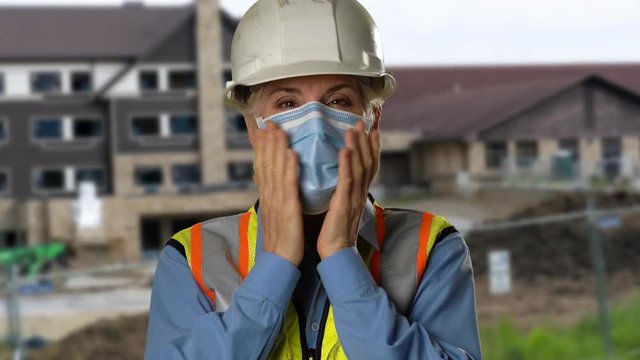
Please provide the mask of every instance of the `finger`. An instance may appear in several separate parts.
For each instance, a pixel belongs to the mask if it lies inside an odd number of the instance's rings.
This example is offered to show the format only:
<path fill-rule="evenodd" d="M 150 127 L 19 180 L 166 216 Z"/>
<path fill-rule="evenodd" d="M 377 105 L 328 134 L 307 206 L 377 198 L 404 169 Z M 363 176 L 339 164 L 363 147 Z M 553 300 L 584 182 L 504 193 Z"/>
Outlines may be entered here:
<path fill-rule="evenodd" d="M 273 193 L 274 186 L 276 186 L 274 176 L 274 166 L 276 162 L 276 155 L 277 157 L 276 149 L 277 143 L 276 136 L 276 132 L 278 129 L 277 125 L 271 121 L 267 121 L 265 131 L 265 143 L 263 157 L 262 170 L 263 172 L 264 186 L 269 195 Z"/>
<path fill-rule="evenodd" d="M 297 198 L 298 195 L 298 190 L 297 183 L 299 168 L 298 162 L 297 155 L 293 149 L 285 149 L 285 157 L 286 163 L 284 177 L 284 184 L 285 190 L 290 193 L 294 193 Z"/>
<path fill-rule="evenodd" d="M 351 150 L 350 163 L 351 172 L 352 178 L 352 195 L 356 194 L 360 191 L 355 189 L 361 188 L 362 184 L 363 176 L 363 171 L 362 160 L 357 139 L 357 134 L 353 129 L 349 129 L 345 134 L 345 146 Z M 356 200 L 355 198 L 352 200 Z"/>
<path fill-rule="evenodd" d="M 363 168 L 363 185 L 368 186 L 371 180 L 373 168 L 373 158 L 372 154 L 371 145 L 367 135 L 365 131 L 365 126 L 364 121 L 360 120 L 356 124 L 358 144 L 359 145 Z"/>
<path fill-rule="evenodd" d="M 262 168 L 264 161 L 264 148 L 265 144 L 264 139 L 264 130 L 260 129 L 256 129 L 255 133 L 254 150 L 254 173 L 259 189 L 262 185 Z"/>
<path fill-rule="evenodd" d="M 274 181 L 278 184 L 285 175 L 285 170 L 287 163 L 287 159 L 288 139 L 287 135 L 284 131 L 277 129 L 279 130 L 274 130 L 275 141 L 274 156 L 274 164 L 273 169 Z"/>
<path fill-rule="evenodd" d="M 265 129 L 268 130 L 274 130 L 279 128 L 277 124 L 273 121 L 269 120 L 270 121 L 265 121 Z"/>
<path fill-rule="evenodd" d="M 342 202 L 347 201 L 350 197 L 351 189 L 353 181 L 351 164 L 352 160 L 352 150 L 346 146 L 345 148 L 341 149 L 339 153 L 338 174 L 338 181 L 334 198 L 338 201 Z"/>

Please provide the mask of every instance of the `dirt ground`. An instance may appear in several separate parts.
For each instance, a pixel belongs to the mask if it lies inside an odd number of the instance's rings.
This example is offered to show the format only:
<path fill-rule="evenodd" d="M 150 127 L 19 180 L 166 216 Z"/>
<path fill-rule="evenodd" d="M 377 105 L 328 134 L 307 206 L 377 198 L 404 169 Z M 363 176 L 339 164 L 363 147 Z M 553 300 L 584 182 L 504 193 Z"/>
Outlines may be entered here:
<path fill-rule="evenodd" d="M 597 315 L 596 287 L 593 275 L 578 279 L 553 279 L 532 282 L 514 281 L 512 293 L 501 295 L 493 295 L 489 293 L 489 286 L 487 276 L 476 276 L 477 313 L 480 324 L 485 325 L 496 324 L 505 319 L 509 319 L 515 326 L 522 330 L 528 330 L 538 325 L 546 325 L 562 327 L 569 326 L 587 315 Z M 623 303 L 631 297 L 640 294 L 640 272 L 624 271 L 609 276 L 608 281 L 609 306 Z"/>
<path fill-rule="evenodd" d="M 67 337 L 42 351 L 30 353 L 29 359 L 38 360 L 117 360 L 143 359 L 148 317 L 147 313 L 133 316 L 123 317 L 113 320 L 103 320 L 74 332 Z"/>
<path fill-rule="evenodd" d="M 465 236 L 471 251 L 476 279 L 477 306 L 479 320 L 484 325 L 494 324 L 508 316 L 518 328 L 527 329 L 540 324 L 569 325 L 585 315 L 596 313 L 595 287 L 587 238 L 587 230 L 585 221 L 568 222 L 534 226 L 521 229 L 471 233 Z M 45 360 L 64 359 L 142 359 L 146 334 L 147 314 L 99 322 L 77 331 L 32 358 Z M 621 227 L 606 231 L 603 235 L 610 305 L 621 302 L 640 291 L 640 214 L 623 217 Z M 525 197 L 511 201 L 509 205 L 505 205 L 504 197 L 484 194 L 488 198 L 461 199 L 460 203 L 465 205 L 467 214 L 473 221 L 498 218 L 519 219 L 580 210 L 584 209 L 584 200 L 580 196 L 559 194 L 552 196 Z M 487 252 L 492 249 L 507 249 L 511 252 L 513 291 L 505 295 L 489 295 L 486 262 Z M 599 197 L 598 204 L 602 207 L 614 207 L 640 204 L 640 196 L 618 193 Z M 447 211 L 454 212 L 456 203 L 439 199 L 427 199 L 416 202 L 411 207 L 425 209 L 446 215 Z"/>
<path fill-rule="evenodd" d="M 596 314 L 596 289 L 588 236 L 589 232 L 586 220 L 559 222 L 514 229 L 472 232 L 466 236 L 471 253 L 476 278 L 478 314 L 481 323 L 492 323 L 509 316 L 516 325 L 524 329 L 543 323 L 562 326 L 571 324 L 586 314 Z M 623 301 L 632 295 L 640 292 L 640 212 L 621 217 L 621 226 L 601 232 L 602 243 L 608 286 L 609 299 L 614 304 Z M 533 206 L 528 206 L 510 215 L 508 219 L 515 220 L 585 210 L 585 197 L 573 194 L 557 194 Z M 511 257 L 511 272 L 513 280 L 513 290 L 510 294 L 497 296 L 489 293 L 487 270 L 487 252 L 498 249 L 509 250 Z M 623 193 L 600 194 L 596 200 L 598 209 L 626 207 L 640 204 L 640 196 Z"/>

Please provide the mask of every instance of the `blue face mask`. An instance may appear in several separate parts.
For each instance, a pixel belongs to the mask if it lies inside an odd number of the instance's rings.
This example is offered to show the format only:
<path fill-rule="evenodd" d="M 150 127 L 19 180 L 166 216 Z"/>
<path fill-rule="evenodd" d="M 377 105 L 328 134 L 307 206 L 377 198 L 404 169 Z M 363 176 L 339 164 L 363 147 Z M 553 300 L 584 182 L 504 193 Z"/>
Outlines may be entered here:
<path fill-rule="evenodd" d="M 300 167 L 298 182 L 302 200 L 303 214 L 317 214 L 327 211 L 331 197 L 337 184 L 338 174 L 338 158 L 339 152 L 344 146 L 344 131 L 350 128 L 354 128 L 358 120 L 362 119 L 365 123 L 365 128 L 368 133 L 372 125 L 372 120 L 353 113 L 334 109 L 319 102 L 309 102 L 303 106 L 277 114 L 264 119 L 260 117 L 256 119 L 258 126 L 264 129 L 266 121 L 272 121 L 288 134 L 291 148 L 297 153 Z"/>

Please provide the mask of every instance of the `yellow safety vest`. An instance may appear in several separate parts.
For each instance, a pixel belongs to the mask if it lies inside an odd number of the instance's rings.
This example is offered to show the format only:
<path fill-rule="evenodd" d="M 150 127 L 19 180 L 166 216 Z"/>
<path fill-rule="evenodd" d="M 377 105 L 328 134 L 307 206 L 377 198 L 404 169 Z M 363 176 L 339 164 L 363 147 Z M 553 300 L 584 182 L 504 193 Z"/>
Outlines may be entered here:
<path fill-rule="evenodd" d="M 358 250 L 377 284 L 383 288 L 400 313 L 407 313 L 418 286 L 426 269 L 430 252 L 437 241 L 456 231 L 446 219 L 429 213 L 398 209 L 384 209 L 374 200 L 376 234 L 378 250 L 363 241 L 358 243 Z M 224 311 L 231 302 L 233 293 L 255 264 L 258 227 L 257 213 L 255 205 L 243 214 L 213 219 L 194 225 L 175 234 L 172 239 L 181 244 L 194 277 L 200 288 L 216 306 L 216 311 Z M 301 328 L 295 306 L 291 301 L 286 312 L 281 336 L 270 353 L 269 359 L 348 359 L 341 345 L 335 325 L 332 307 L 328 303 L 325 309 L 318 337 L 319 346 L 312 352 L 307 349 L 306 342 L 301 342 Z M 415 281 L 398 281 L 398 274 L 406 274 L 406 279 Z M 393 273 L 393 279 L 386 277 L 387 273 Z M 386 242 L 394 245 L 385 247 Z M 406 236 L 412 233 L 416 236 Z"/>

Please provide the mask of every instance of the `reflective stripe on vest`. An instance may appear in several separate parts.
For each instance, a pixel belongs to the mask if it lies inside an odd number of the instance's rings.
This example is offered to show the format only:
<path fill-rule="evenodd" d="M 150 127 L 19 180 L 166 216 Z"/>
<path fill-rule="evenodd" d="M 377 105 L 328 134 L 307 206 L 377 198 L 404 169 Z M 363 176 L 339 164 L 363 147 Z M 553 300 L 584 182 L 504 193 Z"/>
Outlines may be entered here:
<path fill-rule="evenodd" d="M 443 230 L 452 226 L 443 218 L 429 213 L 395 209 L 384 209 L 374 201 L 377 250 L 361 238 L 358 242 L 358 250 L 377 284 L 383 287 L 399 313 L 408 315 L 417 287 L 425 272 L 430 252 Z M 182 244 L 188 262 L 197 283 L 218 311 L 225 311 L 230 306 L 233 293 L 255 264 L 258 229 L 257 212 L 253 207 L 243 214 L 213 219 L 197 224 L 174 235 L 173 239 Z M 291 301 L 285 315 L 281 336 L 270 354 L 269 359 L 297 359 L 308 358 L 311 354 L 304 353 L 306 345 L 301 341 L 304 324 L 300 324 L 295 307 Z M 323 315 L 326 320 L 321 326 L 325 330 L 319 332 L 318 339 L 322 343 L 312 357 L 324 359 L 347 359 L 339 340 L 334 320 L 332 307 L 328 304 Z"/>

